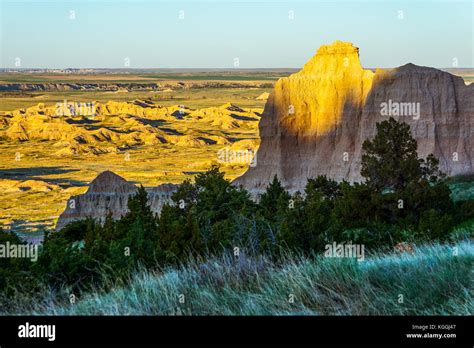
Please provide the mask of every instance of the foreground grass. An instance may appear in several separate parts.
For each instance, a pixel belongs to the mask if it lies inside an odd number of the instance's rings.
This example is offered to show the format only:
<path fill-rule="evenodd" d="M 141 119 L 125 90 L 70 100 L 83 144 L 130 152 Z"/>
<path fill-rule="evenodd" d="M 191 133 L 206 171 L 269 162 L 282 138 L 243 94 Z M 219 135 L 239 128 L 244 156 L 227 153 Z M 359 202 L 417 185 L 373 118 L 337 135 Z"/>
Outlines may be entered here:
<path fill-rule="evenodd" d="M 354 259 L 342 259 L 317 257 L 313 259 L 288 257 L 280 266 L 263 257 L 258 258 L 225 256 L 209 260 L 205 263 L 192 262 L 174 269 L 170 268 L 159 272 L 142 271 L 135 274 L 128 285 L 112 287 L 112 292 L 98 291 L 80 296 L 75 304 L 63 304 L 54 293 L 49 293 L 42 302 L 26 307 L 12 306 L 11 314 L 72 315 L 409 315 L 470 315 L 474 313 L 473 288 L 474 243 L 464 240 L 453 246 L 432 245 L 415 248 L 413 253 L 396 253 L 370 256 L 360 263 Z"/>
<path fill-rule="evenodd" d="M 448 181 L 448 183 L 452 193 L 452 197 L 454 201 L 460 201 L 465 200 L 474 199 L 474 175 L 470 175 L 466 176 L 460 176 L 452 178 Z"/>

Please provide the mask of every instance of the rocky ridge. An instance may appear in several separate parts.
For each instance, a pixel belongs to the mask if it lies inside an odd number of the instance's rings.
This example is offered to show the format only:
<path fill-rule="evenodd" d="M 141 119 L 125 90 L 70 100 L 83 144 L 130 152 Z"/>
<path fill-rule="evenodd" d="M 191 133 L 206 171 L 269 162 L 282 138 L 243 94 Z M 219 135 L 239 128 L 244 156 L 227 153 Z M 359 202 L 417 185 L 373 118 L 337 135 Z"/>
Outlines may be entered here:
<path fill-rule="evenodd" d="M 223 136 L 200 131 L 199 124 L 209 124 L 212 128 L 224 130 L 235 129 L 256 129 L 260 116 L 260 110 L 240 108 L 230 103 L 217 107 L 198 109 L 192 109 L 182 106 L 161 106 L 149 101 L 136 100 L 132 102 L 115 102 L 82 104 L 69 102 L 50 106 L 39 104 L 30 108 L 16 110 L 0 117 L 0 138 L 12 141 L 54 141 L 53 147 L 57 148 L 56 155 L 60 156 L 81 155 L 98 155 L 106 153 L 119 153 L 138 145 L 155 145 L 166 144 L 190 147 L 195 147 L 216 144 L 228 144 L 234 141 Z M 186 134 L 175 129 L 175 125 L 186 129 Z"/>
<path fill-rule="evenodd" d="M 83 194 L 70 197 L 67 202 L 66 208 L 59 217 L 56 226 L 57 231 L 73 221 L 80 220 L 90 216 L 98 221 L 103 222 L 108 214 L 111 213 L 113 218 L 117 219 L 126 214 L 128 210 L 127 205 L 129 197 L 136 193 L 137 187 L 120 176 L 110 171 L 105 171 L 100 174 L 91 182 L 87 191 Z M 178 185 L 172 184 L 163 184 L 156 187 L 147 189 L 149 203 L 152 211 L 158 215 L 161 209 L 166 202 L 171 202 L 171 196 L 176 190 Z"/>

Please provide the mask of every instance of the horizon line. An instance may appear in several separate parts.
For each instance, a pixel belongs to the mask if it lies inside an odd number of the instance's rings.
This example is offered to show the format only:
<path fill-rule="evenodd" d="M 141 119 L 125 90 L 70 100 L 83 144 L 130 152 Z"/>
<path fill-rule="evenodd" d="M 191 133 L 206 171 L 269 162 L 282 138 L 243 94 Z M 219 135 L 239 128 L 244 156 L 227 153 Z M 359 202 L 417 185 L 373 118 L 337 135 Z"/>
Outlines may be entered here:
<path fill-rule="evenodd" d="M 113 68 L 93 67 L 95 68 L 87 67 L 69 67 L 65 68 L 61 67 L 54 68 L 38 67 L 0 67 L 0 71 L 3 72 L 7 70 L 21 71 L 22 70 L 117 70 L 128 71 L 151 70 L 178 70 L 207 71 L 218 70 L 228 72 L 236 71 L 265 70 L 271 71 L 278 70 L 300 70 L 304 67 L 276 67 L 270 68 L 266 67 L 246 68 L 224 68 L 220 67 L 216 68 L 185 68 L 181 67 L 171 68 L 158 68 L 154 67 L 138 68 L 133 68 L 129 67 L 125 68 Z M 382 69 L 393 69 L 401 67 L 408 64 L 411 64 L 423 67 L 428 67 L 443 70 L 454 69 L 452 70 L 461 69 L 474 69 L 474 67 L 464 66 L 466 67 L 436 67 L 425 65 L 420 65 L 411 63 L 407 63 L 403 65 L 392 67 L 363 67 L 363 69 L 371 70 Z"/>

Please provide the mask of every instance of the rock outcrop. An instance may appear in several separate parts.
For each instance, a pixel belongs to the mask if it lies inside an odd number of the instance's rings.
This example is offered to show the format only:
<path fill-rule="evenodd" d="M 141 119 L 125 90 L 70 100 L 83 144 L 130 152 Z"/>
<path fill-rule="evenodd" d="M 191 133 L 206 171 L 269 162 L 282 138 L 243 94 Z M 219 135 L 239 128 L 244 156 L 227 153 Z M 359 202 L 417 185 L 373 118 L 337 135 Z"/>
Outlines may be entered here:
<path fill-rule="evenodd" d="M 256 98 L 256 100 L 267 100 L 269 96 L 269 93 L 267 92 L 265 92 L 263 93 Z"/>
<path fill-rule="evenodd" d="M 199 147 L 216 144 L 221 145 L 231 143 L 224 135 L 234 128 L 256 131 L 261 109 L 244 109 L 229 103 L 221 106 L 193 110 L 180 105 L 168 106 L 157 105 L 148 100 L 137 100 L 130 102 L 120 102 L 110 101 L 106 103 L 97 102 L 84 104 L 71 102 L 60 103 L 48 107 L 41 103 L 25 109 L 16 110 L 0 116 L 0 140 L 17 141 L 54 141 L 53 147 L 57 149 L 55 156 L 89 155 L 93 156 L 111 153 L 122 153 L 135 146 L 159 146 L 163 144 L 185 147 Z M 209 125 L 213 130 L 226 132 L 221 136 L 211 135 L 209 129 L 203 130 L 202 124 Z M 185 128 L 189 134 L 185 134 L 172 127 Z M 86 116 L 78 111 L 87 112 Z"/>
<path fill-rule="evenodd" d="M 290 192 L 303 191 L 307 178 L 324 175 L 337 180 L 360 181 L 362 141 L 375 135 L 376 123 L 387 119 L 391 116 L 410 125 L 413 135 L 418 142 L 418 151 L 421 158 L 433 153 L 440 161 L 440 168 L 449 175 L 469 174 L 474 172 L 474 86 L 464 84 L 463 79 L 440 70 L 408 64 L 391 70 L 364 70 L 360 64 L 358 49 L 350 43 L 336 41 L 332 45 L 322 46 L 300 71 L 278 81 L 268 99 L 259 125 L 261 142 L 257 155 L 256 167 L 252 167 L 233 183 L 243 186 L 255 195 L 262 191 L 276 174 Z"/>
<path fill-rule="evenodd" d="M 18 180 L 0 179 L 0 190 L 5 193 L 18 192 L 30 191 L 31 192 L 49 192 L 55 190 L 61 190 L 60 186 L 43 181 L 39 180 L 23 180 L 25 181 Z"/>
<path fill-rule="evenodd" d="M 103 222 L 108 214 L 111 213 L 113 218 L 117 219 L 126 214 L 128 210 L 127 205 L 129 197 L 136 193 L 137 187 L 118 175 L 110 171 L 105 171 L 100 174 L 91 182 L 87 191 L 83 194 L 71 197 L 67 202 L 66 208 L 57 221 L 56 227 L 57 231 L 73 221 L 83 219 L 87 217 L 91 217 L 99 221 Z M 171 201 L 171 195 L 177 190 L 177 185 L 173 184 L 164 184 L 151 188 L 147 189 L 148 199 L 150 203 L 150 207 L 153 212 L 158 214 L 165 203 Z"/>

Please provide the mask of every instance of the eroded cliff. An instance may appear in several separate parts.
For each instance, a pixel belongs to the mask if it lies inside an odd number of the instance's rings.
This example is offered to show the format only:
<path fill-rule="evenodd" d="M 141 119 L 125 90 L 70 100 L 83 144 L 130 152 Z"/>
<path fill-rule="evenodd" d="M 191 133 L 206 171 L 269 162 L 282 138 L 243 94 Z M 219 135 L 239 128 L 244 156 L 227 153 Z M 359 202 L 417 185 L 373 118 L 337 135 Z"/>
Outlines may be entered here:
<path fill-rule="evenodd" d="M 57 221 L 56 228 L 58 230 L 62 228 L 72 221 L 84 219 L 90 217 L 102 222 L 105 220 L 106 216 L 110 213 L 114 219 L 118 219 L 127 213 L 128 210 L 127 205 L 129 197 L 136 193 L 137 187 L 118 175 L 110 171 L 105 171 L 98 175 L 90 184 L 86 193 L 71 197 L 67 202 L 66 208 Z M 171 202 L 171 196 L 175 191 L 178 185 L 170 184 L 163 184 L 147 190 L 150 207 L 153 212 L 158 214 L 163 206 L 167 202 Z"/>
<path fill-rule="evenodd" d="M 391 70 L 364 70 L 360 64 L 358 48 L 349 43 L 337 41 L 330 45 L 322 46 L 306 64 L 301 71 L 278 81 L 268 99 L 259 125 L 261 138 L 261 144 L 257 154 L 257 164 L 233 182 L 242 185 L 254 194 L 261 192 L 276 174 L 289 191 L 303 191 L 307 178 L 324 175 L 337 180 L 360 181 L 361 150 L 363 141 L 375 135 L 376 124 L 391 117 L 409 124 L 418 144 L 419 155 L 424 157 L 431 153 L 440 159 L 440 168 L 449 175 L 456 175 L 473 173 L 474 163 L 474 90 L 473 85 L 467 86 L 461 78 L 436 69 L 409 64 Z"/>

